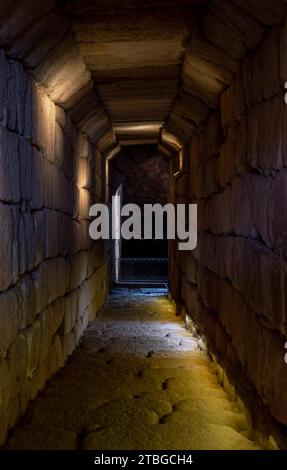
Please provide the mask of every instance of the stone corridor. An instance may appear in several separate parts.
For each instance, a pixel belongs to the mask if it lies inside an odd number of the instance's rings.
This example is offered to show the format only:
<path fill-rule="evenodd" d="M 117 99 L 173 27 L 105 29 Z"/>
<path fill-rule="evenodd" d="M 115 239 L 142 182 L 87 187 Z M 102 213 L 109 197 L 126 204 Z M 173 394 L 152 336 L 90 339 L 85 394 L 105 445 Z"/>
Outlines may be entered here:
<path fill-rule="evenodd" d="M 129 291 L 117 289 L 108 300 L 95 321 L 90 324 L 79 346 L 69 360 L 65 368 L 58 372 L 35 401 L 29 405 L 26 416 L 10 434 L 5 448 L 12 449 L 91 449 L 107 450 L 130 449 L 245 449 L 250 450 L 257 449 L 247 419 L 235 403 L 230 401 L 220 385 L 207 357 L 199 348 L 199 341 L 186 329 L 182 320 L 175 316 L 173 305 L 163 293 L 144 290 Z"/>
<path fill-rule="evenodd" d="M 287 0 L 44 0 L 0 0 L 0 448 L 143 448 L 274 448 L 287 449 L 287 31 Z M 119 227 L 127 216 L 123 210 L 124 203 L 197 205 L 197 247 L 181 252 L 178 239 L 160 240 L 124 240 Z M 154 259 L 154 272 L 165 270 L 156 281 L 166 283 L 172 303 L 159 296 L 110 292 L 121 283 L 155 281 L 146 259 Z M 115 194 L 120 198 L 115 224 L 104 224 L 107 232 L 100 240 L 90 235 L 97 203 L 111 214 Z M 134 257 L 144 276 L 121 276 Z M 198 336 L 184 329 L 184 319 Z"/>

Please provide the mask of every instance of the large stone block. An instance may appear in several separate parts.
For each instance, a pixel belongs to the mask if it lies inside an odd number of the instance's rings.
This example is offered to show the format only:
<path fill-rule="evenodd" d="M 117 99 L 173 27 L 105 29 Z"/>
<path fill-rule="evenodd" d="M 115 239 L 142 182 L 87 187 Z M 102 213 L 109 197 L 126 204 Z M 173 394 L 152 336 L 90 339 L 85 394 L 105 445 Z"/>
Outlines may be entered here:
<path fill-rule="evenodd" d="M 31 271 L 36 265 L 35 255 L 36 237 L 33 215 L 29 212 L 25 212 L 27 213 L 20 214 L 19 223 L 19 273 L 22 274 L 27 271 Z"/>
<path fill-rule="evenodd" d="M 204 185 L 205 193 L 208 197 L 218 192 L 220 188 L 219 188 L 216 177 L 217 175 L 218 161 L 218 157 L 213 157 L 208 160 L 205 164 Z"/>
<path fill-rule="evenodd" d="M 5 54 L 3 50 L 0 50 L 0 67 L 1 71 L 0 80 L 0 122 L 3 127 L 7 126 L 7 90 L 8 84 L 9 68 L 7 59 Z"/>
<path fill-rule="evenodd" d="M 273 209 L 273 211 L 269 213 L 270 222 L 273 223 L 274 245 L 276 252 L 286 257 L 287 249 L 287 243 L 286 220 L 286 209 L 287 187 L 287 172 L 285 169 L 277 174 L 275 181 L 275 186 L 273 180 L 272 191 L 272 197 L 270 205 L 270 209 Z"/>
<path fill-rule="evenodd" d="M 209 116 L 205 133 L 206 143 L 206 153 L 207 157 L 211 157 L 216 155 L 219 153 L 220 147 L 223 141 L 223 135 L 221 123 L 221 117 L 219 112 L 213 112 Z"/>
<path fill-rule="evenodd" d="M 3 415 L 7 408 L 11 397 L 11 384 L 9 370 L 7 362 L 5 358 L 0 358 L 0 417 Z"/>
<path fill-rule="evenodd" d="M 61 326 L 60 333 L 62 335 L 66 335 L 71 332 L 75 324 L 77 316 L 78 308 L 78 291 L 77 289 L 73 291 L 68 295 L 64 297 L 64 318 Z"/>
<path fill-rule="evenodd" d="M 232 84 L 233 101 L 233 105 L 234 107 L 233 111 L 235 122 L 240 122 L 242 119 L 246 111 L 246 104 L 245 99 L 243 82 L 242 75 L 241 73 L 240 73 L 236 75 Z"/>
<path fill-rule="evenodd" d="M 30 400 L 34 400 L 37 396 L 38 392 L 44 388 L 45 382 L 47 378 L 47 366 L 46 364 L 42 364 L 34 371 L 33 375 L 29 381 L 29 398 Z"/>
<path fill-rule="evenodd" d="M 252 175 L 251 180 L 253 188 L 253 199 L 252 203 L 253 207 L 253 222 L 265 245 L 271 248 L 275 247 L 276 251 L 281 252 L 280 246 L 284 232 L 284 230 L 282 226 L 281 237 L 277 231 L 275 235 L 276 228 L 274 224 L 274 220 L 279 214 L 278 224 L 284 210 L 281 204 L 281 207 L 278 199 L 278 205 L 275 204 L 276 192 L 274 198 L 274 181 L 273 177 L 266 177 L 259 175 Z M 280 216 L 279 213 L 279 206 L 280 208 Z"/>
<path fill-rule="evenodd" d="M 31 183 L 31 206 L 33 210 L 42 209 L 44 206 L 44 191 L 45 171 L 44 160 L 40 152 L 39 152 L 34 149 L 32 155 L 32 176 L 31 180 L 33 181 L 33 186 Z"/>
<path fill-rule="evenodd" d="M 287 59 L 286 55 L 287 45 L 287 16 L 281 30 L 280 41 L 280 47 L 279 51 L 280 57 L 279 61 L 280 65 L 280 86 L 284 85 L 287 80 Z"/>
<path fill-rule="evenodd" d="M 234 156 L 235 160 L 236 170 L 239 175 L 246 172 L 249 169 L 247 151 L 248 141 L 247 143 L 248 137 L 248 128 L 247 117 L 244 117 L 239 126 L 238 129 L 237 137 L 235 145 L 235 152 Z"/>
<path fill-rule="evenodd" d="M 37 86 L 34 83 L 33 88 L 33 137 L 32 135 L 33 142 L 42 152 L 47 159 L 53 163 L 54 163 L 55 154 L 54 150 L 55 142 L 56 114 L 55 106 L 51 99 Z"/>
<path fill-rule="evenodd" d="M 41 340 L 41 326 L 39 321 L 36 321 L 32 326 L 24 330 L 24 334 L 27 344 L 27 360 L 26 377 L 32 378 L 40 362 Z"/>
<path fill-rule="evenodd" d="M 56 121 L 63 130 L 65 129 L 66 125 L 66 114 L 65 110 L 61 107 L 59 106 L 57 106 L 55 107 L 56 111 Z"/>
<path fill-rule="evenodd" d="M 90 289 L 90 285 L 89 280 L 85 280 L 81 285 L 78 290 L 78 302 L 77 319 L 79 319 L 83 317 L 85 311 L 91 300 Z"/>
<path fill-rule="evenodd" d="M 15 289 L 15 292 L 17 296 L 18 302 L 18 316 L 19 328 L 22 330 L 30 326 L 35 322 L 36 314 L 36 295 L 32 281 L 30 275 L 26 275 L 21 278 Z"/>
<path fill-rule="evenodd" d="M 9 55 L 17 59 L 21 59 L 26 67 L 33 69 L 40 64 L 43 59 L 49 51 L 63 36 L 67 28 L 67 20 L 64 16 L 60 14 L 59 9 L 52 9 L 46 12 L 46 14 L 38 18 L 29 25 L 29 28 L 25 29 L 19 36 L 14 38 L 10 46 L 7 50 Z M 54 4 L 54 2 L 46 2 L 49 4 Z M 38 10 L 39 5 L 35 8 Z"/>
<path fill-rule="evenodd" d="M 8 131 L 0 126 L 0 201 L 16 203 L 20 201 L 20 170 L 18 150 L 19 138 L 14 134 Z"/>
<path fill-rule="evenodd" d="M 89 142 L 87 138 L 83 133 L 79 131 L 77 134 L 76 143 L 76 151 L 78 158 L 88 159 L 89 155 Z"/>
<path fill-rule="evenodd" d="M 220 150 L 220 155 L 217 161 L 217 169 L 216 173 L 217 179 L 218 184 L 223 188 L 225 188 L 227 184 L 231 183 L 233 178 L 236 173 L 235 158 L 235 148 L 237 137 L 237 130 L 234 128 L 230 128 L 225 142 L 222 146 Z"/>
<path fill-rule="evenodd" d="M 232 90 L 231 86 L 224 90 L 221 95 L 220 102 L 220 107 L 221 119 L 222 127 L 225 128 L 229 127 L 233 125 L 234 113 L 233 97 Z"/>
<path fill-rule="evenodd" d="M 63 166 L 62 165 L 65 153 L 64 142 L 64 134 L 62 129 L 58 123 L 56 121 L 55 126 L 55 139 L 54 152 L 54 156 L 53 160 L 55 164 L 59 167 Z"/>
<path fill-rule="evenodd" d="M 42 62 L 36 69 L 34 73 L 36 79 L 40 84 L 45 86 L 48 93 L 52 100 L 58 105 L 65 107 L 71 107 L 71 99 L 76 100 L 81 97 L 81 91 L 90 81 L 91 76 L 84 63 L 81 57 L 75 40 L 73 35 L 69 33 L 65 37 L 60 43 L 56 44 L 54 48 L 47 54 Z"/>
<path fill-rule="evenodd" d="M 52 344 L 52 339 L 61 326 L 65 315 L 65 300 L 66 299 L 62 298 L 57 300 L 51 305 L 44 309 L 39 316 L 40 327 L 41 331 L 41 343 L 39 357 L 39 364 L 44 364 L 49 354 Z"/>
<path fill-rule="evenodd" d="M 20 184 L 20 197 L 22 201 L 30 201 L 32 193 L 32 149 L 30 143 L 25 140 L 24 138 L 20 138 L 19 141 L 18 151 L 19 159 Z"/>
<path fill-rule="evenodd" d="M 47 373 L 48 377 L 57 372 L 60 368 L 64 366 L 64 360 L 62 343 L 60 338 L 58 335 L 54 335 L 52 343 L 48 356 Z"/>
<path fill-rule="evenodd" d="M 219 277 L 207 269 L 201 264 L 199 264 L 198 275 L 198 281 L 197 285 L 199 294 L 202 300 L 204 305 L 215 312 L 217 311 L 218 307 L 218 301 L 219 281 Z"/>
<path fill-rule="evenodd" d="M 261 114 L 261 110 L 260 106 L 255 105 L 248 111 L 247 118 L 247 144 L 245 152 L 246 152 L 247 160 L 248 165 L 253 168 L 258 168 L 259 164 L 258 165 L 259 155 L 258 142 L 260 137 L 259 120 L 259 115 Z M 238 141 L 237 145 L 239 146 L 240 142 Z"/>
<path fill-rule="evenodd" d="M 208 205 L 209 216 L 210 222 L 210 229 L 212 233 L 217 234 L 223 234 L 232 233 L 232 229 L 231 202 L 231 188 L 229 185 L 223 192 L 213 197 L 210 201 Z"/>
<path fill-rule="evenodd" d="M 18 218 L 17 209 L 0 203 L 0 237 L 1 241 L 0 248 L 0 262 L 1 266 L 0 275 L 0 292 L 6 290 L 9 286 L 17 281 L 18 275 L 18 255 L 19 247 L 17 237 L 17 228 Z"/>
<path fill-rule="evenodd" d="M 89 211 L 92 204 L 92 202 L 91 193 L 87 190 L 81 187 L 77 193 L 78 203 L 78 212 L 77 217 L 80 219 L 89 219 Z"/>
<path fill-rule="evenodd" d="M 277 27 L 271 30 L 264 39 L 261 45 L 262 63 L 262 78 L 263 98 L 267 100 L 274 96 L 278 95 L 280 91 L 281 86 L 280 81 L 280 51 L 279 53 L 280 45 L 280 40 L 281 28 Z"/>
<path fill-rule="evenodd" d="M 257 233 L 254 223 L 253 201 L 254 199 L 253 175 L 248 174 L 241 177 L 234 178 L 231 189 L 230 211 L 231 223 L 234 232 L 239 235 L 244 236 L 256 237 Z"/>
<path fill-rule="evenodd" d="M 274 331 L 266 329 L 263 333 L 263 359 L 261 363 L 261 367 L 262 373 L 261 372 L 262 393 L 264 402 L 267 403 L 272 415 L 280 422 L 286 425 L 287 423 L 287 406 L 285 398 L 285 393 L 287 385 L 287 369 L 286 365 L 282 359 L 282 350 L 284 347 L 284 340 Z"/>
<path fill-rule="evenodd" d="M 30 28 L 34 21 L 37 22 L 40 17 L 46 13 L 54 6 L 54 0 L 49 0 L 41 5 L 35 0 L 28 0 L 24 2 L 19 0 L 9 4 L 8 8 L 6 4 L 1 5 L 1 13 L 2 19 L 0 31 L 0 44 L 6 46 L 12 43 L 15 38 L 28 28 Z M 17 15 L 13 13 L 17 10 Z"/>
<path fill-rule="evenodd" d="M 70 279 L 69 263 L 67 259 L 61 257 L 57 257 L 43 262 L 32 274 L 33 283 L 36 293 L 36 307 L 37 313 L 41 312 L 44 308 L 52 303 L 56 299 L 63 296 L 66 292 Z"/>
<path fill-rule="evenodd" d="M 46 236 L 47 236 L 45 222 L 45 210 L 40 210 L 38 211 L 33 211 L 33 216 L 35 233 L 34 256 L 35 262 L 36 267 L 44 260 L 45 256 L 45 252 Z"/>
<path fill-rule="evenodd" d="M 28 363 L 28 349 L 27 338 L 24 333 L 25 332 L 20 332 L 17 336 L 15 340 L 11 345 L 8 350 L 7 355 L 7 360 L 9 369 L 9 373 L 11 378 L 11 388 L 14 396 L 20 392 L 22 388 L 26 378 L 27 367 Z"/>
<path fill-rule="evenodd" d="M 81 158 L 80 157 L 77 161 L 77 174 L 76 172 L 77 184 L 79 188 L 91 189 L 91 167 L 87 159 Z"/>
<path fill-rule="evenodd" d="M 62 338 L 63 352 L 64 360 L 66 360 L 73 352 L 76 346 L 76 336 L 74 331 L 72 331 L 66 335 Z"/>
<path fill-rule="evenodd" d="M 76 288 L 85 280 L 87 276 L 88 264 L 89 252 L 85 251 L 78 253 L 70 257 L 71 270 L 71 274 L 70 291 L 74 290 Z"/>
<path fill-rule="evenodd" d="M 57 211 L 45 210 L 45 257 L 50 258 L 58 256 L 63 256 L 67 254 L 70 250 L 71 225 L 71 221 L 69 217 Z"/>
<path fill-rule="evenodd" d="M 235 59 L 241 59 L 244 55 L 247 49 L 255 47 L 259 42 L 263 34 L 263 28 L 259 23 L 250 16 L 244 13 L 241 9 L 223 1 L 224 0 L 216 0 L 211 3 L 211 7 L 208 14 L 204 20 L 204 32 L 207 38 L 214 44 L 228 53 L 232 57 Z"/>
<path fill-rule="evenodd" d="M 22 65 L 18 62 L 11 62 L 9 66 L 8 93 L 7 98 L 7 125 L 9 129 L 28 138 L 31 138 L 32 124 L 31 109 L 32 98 L 31 89 L 31 82 Z"/>
<path fill-rule="evenodd" d="M 236 3 L 242 10 L 246 11 L 248 15 L 256 18 L 260 23 L 270 26 L 280 24 L 284 15 L 286 8 L 284 4 L 281 0 L 248 0 L 248 2 L 242 2 L 242 0 L 233 0 L 233 3 Z"/>
<path fill-rule="evenodd" d="M 258 161 L 261 168 L 269 168 L 277 170 L 282 168 L 283 164 L 283 121 L 285 104 L 282 96 L 278 96 L 272 99 L 271 99 L 260 105 L 260 109 L 257 115 L 258 121 Z M 256 123 L 253 123 L 252 130 Z"/>

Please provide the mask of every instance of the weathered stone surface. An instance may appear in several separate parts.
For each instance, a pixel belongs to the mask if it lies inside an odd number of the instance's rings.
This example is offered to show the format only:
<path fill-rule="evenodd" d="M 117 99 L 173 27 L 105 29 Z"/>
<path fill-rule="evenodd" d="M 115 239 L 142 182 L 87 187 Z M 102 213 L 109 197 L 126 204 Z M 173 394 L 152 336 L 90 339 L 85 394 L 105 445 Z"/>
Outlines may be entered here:
<path fill-rule="evenodd" d="M 28 213 L 20 214 L 18 230 L 19 230 L 19 274 L 23 274 L 27 271 L 31 271 L 35 267 L 36 263 L 34 257 L 35 254 L 34 249 L 36 242 L 36 236 L 33 217 L 31 213 L 27 212 Z"/>
<path fill-rule="evenodd" d="M 280 79 L 280 51 L 279 53 L 280 45 L 280 38 L 281 28 L 277 27 L 272 29 L 271 31 L 264 40 L 261 45 L 262 63 L 262 78 L 263 98 L 266 100 L 271 98 L 277 95 L 280 91 L 281 86 Z"/>
<path fill-rule="evenodd" d="M 65 38 L 50 51 L 38 67 L 34 70 L 34 75 L 37 81 L 46 88 L 49 95 L 54 102 L 59 105 L 65 107 L 68 101 L 75 95 L 85 86 L 89 83 L 91 75 L 80 56 L 77 46 L 72 35 L 67 34 Z"/>
<path fill-rule="evenodd" d="M 188 93 L 182 89 L 180 89 L 179 94 L 179 98 L 175 103 L 173 109 L 176 113 L 180 114 L 184 117 L 190 119 L 197 124 L 199 124 L 204 121 L 205 121 L 209 113 L 209 109 L 201 99 Z"/>
<path fill-rule="evenodd" d="M 20 332 L 17 336 L 15 340 L 9 348 L 7 355 L 7 360 L 9 369 L 9 373 L 11 378 L 11 388 L 13 391 L 14 396 L 21 391 L 26 375 L 28 360 L 28 350 L 27 339 L 24 333 Z"/>
<path fill-rule="evenodd" d="M 225 188 L 227 184 L 232 182 L 232 180 L 236 174 L 235 159 L 235 147 L 237 132 L 236 128 L 230 128 L 226 140 L 220 150 L 220 154 L 217 161 L 217 167 L 216 171 L 217 181 L 219 185 L 223 188 Z"/>
<path fill-rule="evenodd" d="M 58 167 L 62 166 L 65 154 L 64 139 L 63 131 L 61 127 L 56 122 L 55 127 L 55 135 L 54 156 L 54 162 Z"/>
<path fill-rule="evenodd" d="M 224 85 L 211 75 L 205 69 L 205 64 L 199 59 L 195 60 L 193 56 L 187 55 L 185 61 L 183 65 L 183 90 L 194 95 L 204 101 L 207 106 L 211 108 L 217 108 L 219 103 L 219 98 L 220 94 L 224 89 Z"/>
<path fill-rule="evenodd" d="M 39 364 L 40 353 L 41 343 L 41 329 L 40 322 L 36 321 L 32 326 L 28 328 L 24 331 L 24 335 L 27 343 L 27 362 L 26 377 L 32 378 Z"/>
<path fill-rule="evenodd" d="M 71 332 L 75 324 L 77 316 L 78 306 L 78 292 L 76 289 L 64 298 L 64 318 L 61 327 L 61 335 L 66 335 Z"/>
<path fill-rule="evenodd" d="M 282 25 L 280 36 L 279 58 L 280 70 L 280 85 L 285 84 L 287 75 L 287 60 L 286 56 L 287 44 L 287 20 L 286 18 L 283 27 Z"/>
<path fill-rule="evenodd" d="M 263 33 L 263 29 L 261 25 L 251 17 L 247 15 L 239 8 L 234 5 L 227 3 L 222 0 L 214 0 L 211 4 L 210 12 L 204 21 L 204 32 L 209 40 L 225 51 L 235 59 L 241 59 L 246 51 L 246 48 L 253 48 L 258 44 L 262 37 Z"/>
<path fill-rule="evenodd" d="M 36 307 L 37 313 L 39 312 L 49 305 L 57 298 L 63 296 L 66 292 L 69 281 L 69 268 L 68 261 L 64 258 L 53 258 L 53 259 L 44 261 L 32 274 L 33 283 L 36 293 Z"/>
<path fill-rule="evenodd" d="M 87 276 L 88 262 L 88 252 L 81 252 L 72 256 L 70 261 L 71 267 L 71 273 L 70 290 L 74 290 L 77 287 L 85 280 Z"/>
<path fill-rule="evenodd" d="M 20 170 L 18 150 L 19 140 L 14 134 L 6 130 L 0 126 L 0 201 L 17 203 L 20 199 Z"/>
<path fill-rule="evenodd" d="M 30 27 L 33 22 L 37 22 L 41 16 L 48 12 L 54 5 L 54 0 L 48 0 L 42 6 L 35 0 L 30 0 L 23 2 L 21 0 L 17 0 L 7 5 L 3 4 L 0 11 L 2 20 L 0 31 L 0 44 L 3 46 L 11 43 L 15 37 L 16 37 L 26 29 Z M 17 11 L 17 15 L 15 15 L 15 11 Z"/>
<path fill-rule="evenodd" d="M 206 155 L 208 158 L 217 155 L 219 152 L 220 147 L 223 141 L 223 136 L 221 124 L 220 113 L 214 112 L 210 114 L 208 121 L 205 133 L 206 145 Z"/>
<path fill-rule="evenodd" d="M 66 124 L 66 113 L 65 111 L 62 107 L 58 106 L 57 106 L 55 107 L 56 111 L 56 121 L 60 126 L 63 130 L 65 130 Z"/>
<path fill-rule="evenodd" d="M 18 277 L 18 257 L 19 247 L 17 239 L 17 209 L 14 209 L 7 205 L 0 203 L 0 237 L 1 241 L 0 248 L 0 258 L 1 262 L 0 279 L 0 291 L 6 290 L 11 284 L 16 282 Z"/>
<path fill-rule="evenodd" d="M 2 416 L 6 410 L 11 396 L 11 387 L 9 371 L 8 366 L 6 359 L 2 358 L 0 358 L 0 416 Z"/>
<path fill-rule="evenodd" d="M 88 158 L 89 154 L 89 144 L 88 140 L 85 135 L 81 132 L 78 132 L 77 135 L 76 148 L 76 152 L 79 158 L 86 159 Z"/>
<path fill-rule="evenodd" d="M 27 138 L 31 138 L 32 112 L 31 114 L 32 100 L 32 84 L 23 67 L 19 62 L 11 62 L 9 68 L 7 93 L 6 97 L 7 115 L 7 125 L 10 130 L 15 131 L 19 134 L 23 135 Z"/>
<path fill-rule="evenodd" d="M 253 122 L 253 130 L 258 124 L 258 163 L 261 168 L 281 169 L 283 165 L 283 116 L 285 103 L 281 96 L 276 97 L 267 101 L 260 106 L 257 116 L 257 122 Z"/>
<path fill-rule="evenodd" d="M 7 50 L 9 55 L 18 59 L 22 59 L 25 66 L 32 69 L 39 65 L 49 51 L 51 49 L 62 39 L 67 29 L 67 21 L 59 11 L 51 10 L 48 13 L 40 18 L 35 22 L 26 30 L 21 33 L 20 37 L 14 39 L 10 46 Z"/>
<path fill-rule="evenodd" d="M 79 188 L 90 189 L 91 187 L 91 180 L 92 176 L 91 171 L 91 167 L 87 159 L 81 158 L 79 158 L 77 162 L 77 183 Z"/>
<path fill-rule="evenodd" d="M 34 85 L 33 90 L 33 135 L 32 139 L 36 146 L 42 151 L 44 155 L 49 161 L 54 162 L 55 155 L 54 151 L 55 141 L 55 135 L 56 111 L 55 106 L 51 99 L 38 87 Z"/>
<path fill-rule="evenodd" d="M 251 238 L 256 237 L 257 233 L 254 224 L 254 217 L 252 201 L 255 201 L 254 206 L 257 201 L 254 196 L 253 181 L 252 175 L 247 174 L 240 178 L 234 178 L 232 183 L 230 207 L 230 211 L 231 225 L 234 231 L 237 235 L 251 237 Z M 262 204 L 262 199 L 258 199 L 258 206 Z M 256 221 L 260 222 L 259 217 Z M 257 191 L 257 196 L 259 196 Z"/>
<path fill-rule="evenodd" d="M 64 366 L 64 360 L 62 344 L 61 339 L 58 334 L 53 337 L 53 341 L 48 355 L 48 361 L 47 372 L 49 376 L 50 376 L 60 369 L 60 368 Z"/>
<path fill-rule="evenodd" d="M 15 290 L 17 296 L 18 306 L 18 320 L 21 331 L 22 330 L 33 324 L 35 320 L 36 314 L 36 295 L 30 275 L 25 275 L 20 281 Z"/>
<path fill-rule="evenodd" d="M 274 25 L 282 22 L 282 18 L 284 17 L 284 13 L 286 13 L 286 7 L 281 0 L 250 0 L 247 2 L 243 2 L 240 0 L 231 0 L 235 3 L 242 9 L 248 13 L 251 16 L 255 18 L 262 23 L 268 25 Z"/>
<path fill-rule="evenodd" d="M 1 69 L 0 82 L 0 119 L 1 125 L 6 125 L 7 123 L 7 92 L 8 80 L 9 70 L 8 61 L 5 54 L 3 50 L 0 50 L 0 65 Z"/>
<path fill-rule="evenodd" d="M 275 182 L 275 189 L 272 184 L 272 194 L 273 198 L 272 201 L 269 214 L 269 219 L 272 224 L 273 221 L 273 235 L 274 245 L 277 252 L 282 255 L 286 256 L 287 249 L 286 224 L 286 206 L 287 188 L 286 184 L 287 173 L 285 168 L 277 176 Z M 271 218 L 273 214 L 273 218 Z"/>
<path fill-rule="evenodd" d="M 62 339 L 63 352 L 64 360 L 66 360 L 72 353 L 76 346 L 76 336 L 74 331 L 71 331 L 71 332 L 64 336 Z"/>

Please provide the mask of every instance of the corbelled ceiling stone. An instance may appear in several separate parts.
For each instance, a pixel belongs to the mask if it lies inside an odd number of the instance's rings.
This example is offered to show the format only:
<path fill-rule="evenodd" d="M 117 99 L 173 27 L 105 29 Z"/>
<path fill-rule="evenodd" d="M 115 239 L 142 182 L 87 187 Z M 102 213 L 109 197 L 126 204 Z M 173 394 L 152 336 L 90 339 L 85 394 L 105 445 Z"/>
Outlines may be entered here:
<path fill-rule="evenodd" d="M 211 111 L 219 108 L 221 92 L 230 85 L 243 57 L 261 41 L 268 27 L 283 23 L 287 3 L 282 0 L 177 0 L 107 0 L 50 0 L 40 3 L 35 0 L 16 0 L 9 2 L 0 0 L 0 46 L 4 47 L 9 57 L 21 61 L 56 104 L 69 111 L 73 120 L 90 139 L 101 147 L 101 151 L 114 155 L 120 150 L 119 144 L 127 145 L 155 143 L 160 141 L 160 130 L 163 126 L 183 143 L 187 141 L 207 119 Z M 161 149 L 166 156 L 170 152 L 165 142 L 161 142 Z"/>

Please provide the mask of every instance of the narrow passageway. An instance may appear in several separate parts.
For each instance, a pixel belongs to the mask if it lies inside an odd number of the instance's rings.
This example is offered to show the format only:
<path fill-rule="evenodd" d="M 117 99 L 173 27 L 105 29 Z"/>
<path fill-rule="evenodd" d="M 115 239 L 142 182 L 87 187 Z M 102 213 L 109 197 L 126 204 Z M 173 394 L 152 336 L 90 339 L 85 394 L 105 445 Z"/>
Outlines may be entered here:
<path fill-rule="evenodd" d="M 206 355 L 200 350 L 198 341 L 185 327 L 183 320 L 175 315 L 173 304 L 167 298 L 163 290 L 133 289 L 116 289 L 107 301 L 95 321 L 90 324 L 78 348 L 69 360 L 65 368 L 56 374 L 34 402 L 30 403 L 26 416 L 10 434 L 6 445 L 8 449 L 216 449 L 255 449 L 259 447 L 252 440 L 252 434 L 245 416 L 229 398 L 219 384 Z"/>

